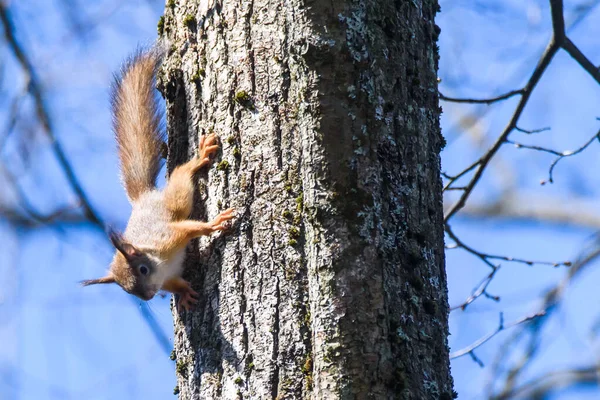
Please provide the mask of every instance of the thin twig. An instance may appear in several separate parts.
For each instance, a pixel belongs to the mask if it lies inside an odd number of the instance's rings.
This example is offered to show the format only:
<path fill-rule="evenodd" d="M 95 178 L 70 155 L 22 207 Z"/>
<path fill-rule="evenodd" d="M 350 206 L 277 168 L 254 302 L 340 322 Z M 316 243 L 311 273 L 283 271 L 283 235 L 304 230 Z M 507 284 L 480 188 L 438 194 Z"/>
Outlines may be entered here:
<path fill-rule="evenodd" d="M 18 120 L 20 106 L 23 100 L 24 96 L 22 93 L 14 98 L 11 104 L 9 115 L 6 126 L 4 129 L 4 133 L 0 139 L 0 152 L 3 150 L 12 132 L 13 132 Z"/>
<path fill-rule="evenodd" d="M 502 331 L 527 322 L 545 315 L 544 311 L 538 313 L 524 317 L 511 323 L 507 325 L 504 324 L 504 320 L 503 313 L 500 313 L 499 324 L 495 330 L 484 336 L 465 348 L 457 351 L 450 354 L 450 359 L 455 359 L 463 356 L 469 354 L 473 353 L 473 351 L 487 342 L 495 336 Z M 483 366 L 480 361 L 480 366 Z"/>
<path fill-rule="evenodd" d="M 513 144 L 516 148 L 521 149 L 527 149 L 537 151 L 544 152 L 555 155 L 558 157 L 551 163 L 549 170 L 549 177 L 547 181 L 541 181 L 540 183 L 543 185 L 547 183 L 553 183 L 553 171 L 556 165 L 560 160 L 564 158 L 573 156 L 582 152 L 596 139 L 600 140 L 600 131 L 599 131 L 583 145 L 577 149 L 573 151 L 559 151 L 540 146 L 532 145 L 528 145 L 520 143 L 507 139 L 505 142 L 509 144 Z"/>
<path fill-rule="evenodd" d="M 558 162 L 564 158 L 573 156 L 580 153 L 584 150 L 596 139 L 600 140 L 600 131 L 599 131 L 591 138 L 581 147 L 574 151 L 567 151 L 560 154 L 552 163 L 549 169 L 549 175 L 548 182 L 553 184 L 553 173 L 554 169 Z M 546 183 L 545 181 L 540 182 L 542 185 Z"/>
<path fill-rule="evenodd" d="M 559 156 L 563 156 L 563 152 L 561 152 L 543 147 L 539 146 L 532 145 L 528 145 L 509 140 L 507 138 L 506 143 L 511 144 L 513 144 L 516 148 L 521 149 L 527 149 L 544 152 Z"/>
<path fill-rule="evenodd" d="M 461 248 L 481 259 L 488 266 L 494 270 L 498 267 L 492 263 L 487 259 L 486 255 L 472 248 L 459 239 L 456 235 L 452 230 L 449 224 L 445 224 L 445 231 L 448 235 L 454 242 L 456 246 L 455 248 Z"/>
<path fill-rule="evenodd" d="M 487 293 L 487 288 L 495 276 L 496 273 L 500 270 L 500 266 L 493 269 L 477 286 L 473 291 L 469 297 L 462 303 L 456 306 L 451 307 L 449 311 L 453 311 L 459 309 L 464 310 L 472 303 L 478 298 L 482 296 L 486 297 L 495 301 L 499 301 L 501 299 L 497 296 L 494 296 Z"/>
<path fill-rule="evenodd" d="M 507 99 L 517 95 L 522 95 L 525 89 L 519 89 L 517 90 L 513 90 L 502 95 L 496 97 L 485 99 L 460 98 L 454 98 L 443 95 L 440 91 L 439 95 L 440 99 L 445 101 L 459 103 L 484 104 L 491 104 L 495 102 Z"/>
<path fill-rule="evenodd" d="M 444 191 L 450 190 L 452 184 L 474 169 L 480 164 L 480 160 L 477 160 L 477 161 L 473 163 L 469 166 L 464 169 L 459 173 L 457 175 L 453 175 L 453 176 L 446 173 L 442 173 L 443 176 L 449 180 L 444 187 L 443 190 Z"/>
<path fill-rule="evenodd" d="M 550 127 L 546 127 L 537 129 L 529 130 L 521 128 L 517 126 L 515 126 L 515 130 L 516 130 L 523 133 L 529 134 L 533 134 L 540 133 L 545 131 L 549 131 L 551 129 Z"/>
<path fill-rule="evenodd" d="M 497 266 L 488 261 L 491 259 L 524 264 L 529 266 L 536 265 L 547 265 L 555 267 L 561 266 L 571 266 L 573 262 L 569 261 L 557 262 L 533 260 L 519 258 L 508 256 L 490 254 L 478 251 L 467 245 L 461 240 L 457 236 L 447 223 L 445 230 L 449 237 L 454 241 L 454 245 L 445 247 L 448 249 L 453 249 L 460 248 L 476 256 L 486 263 L 490 267 L 494 268 Z"/>

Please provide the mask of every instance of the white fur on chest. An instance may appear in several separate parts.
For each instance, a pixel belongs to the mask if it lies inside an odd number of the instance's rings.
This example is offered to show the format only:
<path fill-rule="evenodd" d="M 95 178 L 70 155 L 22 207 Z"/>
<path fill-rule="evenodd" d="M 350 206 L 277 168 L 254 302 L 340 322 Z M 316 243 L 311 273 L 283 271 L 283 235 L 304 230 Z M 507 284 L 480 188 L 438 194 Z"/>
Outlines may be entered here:
<path fill-rule="evenodd" d="M 156 271 L 152 274 L 151 279 L 152 283 L 160 287 L 167 280 L 173 277 L 177 276 L 181 276 L 183 271 L 183 264 L 185 257 L 185 248 L 178 251 L 171 259 L 166 261 L 162 260 L 158 260 Z"/>

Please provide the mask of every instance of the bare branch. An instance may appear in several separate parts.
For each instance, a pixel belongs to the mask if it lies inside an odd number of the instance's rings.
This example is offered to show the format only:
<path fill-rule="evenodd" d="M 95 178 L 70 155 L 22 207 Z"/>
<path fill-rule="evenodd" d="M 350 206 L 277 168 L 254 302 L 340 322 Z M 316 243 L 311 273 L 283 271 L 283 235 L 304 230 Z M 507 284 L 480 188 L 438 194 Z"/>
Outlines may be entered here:
<path fill-rule="evenodd" d="M 532 145 L 528 145 L 509 140 L 507 138 L 506 143 L 511 144 L 513 144 L 516 148 L 521 149 L 527 149 L 544 152 L 559 156 L 563 156 L 563 152 L 558 152 L 558 151 L 539 146 Z"/>
<path fill-rule="evenodd" d="M 510 98 L 517 95 L 522 95 L 525 89 L 519 89 L 517 90 L 513 90 L 502 95 L 495 97 L 487 99 L 458 98 L 454 98 L 443 95 L 440 91 L 439 95 L 440 99 L 445 101 L 459 103 L 484 104 L 490 104 Z"/>
<path fill-rule="evenodd" d="M 529 130 L 523 129 L 517 126 L 515 126 L 515 130 L 516 130 L 523 133 L 530 134 L 540 133 L 545 131 L 549 131 L 551 129 L 550 127 L 546 127 L 537 129 Z"/>
<path fill-rule="evenodd" d="M 600 69 L 594 65 L 592 63 L 575 45 L 568 37 L 566 39 L 562 46 L 564 50 L 582 66 L 593 78 L 596 82 L 600 84 Z"/>
<path fill-rule="evenodd" d="M 553 171 L 557 163 L 564 158 L 573 156 L 580 153 L 584 150 L 596 139 L 600 140 L 600 131 L 591 138 L 581 147 L 574 151 L 567 151 L 560 154 L 552 163 L 549 169 L 549 175 L 548 182 L 553 184 Z M 543 181 L 541 183 L 542 185 L 547 182 Z"/>
<path fill-rule="evenodd" d="M 480 160 L 478 160 L 466 168 L 458 174 L 453 176 L 443 172 L 442 174 L 445 178 L 449 179 L 449 182 L 444 186 L 443 191 L 446 191 L 451 189 L 451 185 L 455 182 L 474 169 L 480 164 Z M 466 190 L 467 188 L 466 187 L 461 190 Z"/>
<path fill-rule="evenodd" d="M 573 265 L 570 261 L 558 262 L 540 261 L 530 260 L 508 256 L 494 255 L 478 251 L 467 245 L 455 235 L 447 223 L 446 226 L 445 231 L 456 244 L 453 246 L 447 246 L 448 249 L 462 248 L 464 250 L 474 255 L 479 258 L 485 263 L 492 268 L 498 267 L 488 260 L 499 260 L 524 264 L 531 266 L 536 264 L 557 267 L 562 265 L 567 266 Z"/>
<path fill-rule="evenodd" d="M 551 12 L 551 18 L 552 22 L 553 30 L 554 41 L 560 45 L 562 45 L 566 38 L 565 25 L 563 11 L 563 0 L 550 0 Z"/>
<path fill-rule="evenodd" d="M 494 270 L 497 266 L 490 262 L 487 258 L 485 254 L 479 252 L 467 245 L 458 238 L 454 233 L 451 228 L 449 224 L 445 224 L 445 230 L 449 237 L 454 241 L 455 245 L 454 247 L 446 247 L 450 249 L 455 248 L 461 248 L 470 253 L 481 259 L 484 263 Z"/>
<path fill-rule="evenodd" d="M 573 156 L 582 152 L 596 139 L 600 140 L 600 131 L 599 131 L 583 145 L 577 149 L 573 151 L 559 151 L 540 146 L 532 145 L 528 145 L 513 141 L 507 139 L 505 142 L 509 144 L 513 144 L 516 148 L 521 149 L 527 149 L 537 151 L 544 152 L 555 155 L 558 157 L 551 163 L 549 170 L 549 177 L 547 181 L 541 181 L 542 186 L 548 182 L 553 184 L 553 171 L 556 165 L 560 160 L 564 158 Z"/>
<path fill-rule="evenodd" d="M 476 287 L 472 292 L 470 296 L 462 303 L 456 306 L 451 307 L 449 311 L 453 311 L 459 309 L 465 310 L 468 306 L 478 298 L 483 296 L 499 302 L 500 298 L 499 297 L 490 295 L 487 291 L 487 288 L 495 276 L 496 273 L 500 270 L 500 266 L 493 266 L 491 271 Z"/>
<path fill-rule="evenodd" d="M 503 313 L 500 313 L 500 320 L 498 327 L 493 331 L 479 339 L 472 344 L 463 349 L 457 351 L 450 354 L 450 359 L 458 358 L 468 354 L 472 354 L 474 350 L 484 344 L 495 336 L 502 331 L 532 320 L 541 317 L 545 315 L 545 312 L 540 312 L 535 314 L 524 317 L 507 325 L 504 324 L 504 320 Z M 480 361 L 478 364 L 481 366 L 484 364 Z"/>

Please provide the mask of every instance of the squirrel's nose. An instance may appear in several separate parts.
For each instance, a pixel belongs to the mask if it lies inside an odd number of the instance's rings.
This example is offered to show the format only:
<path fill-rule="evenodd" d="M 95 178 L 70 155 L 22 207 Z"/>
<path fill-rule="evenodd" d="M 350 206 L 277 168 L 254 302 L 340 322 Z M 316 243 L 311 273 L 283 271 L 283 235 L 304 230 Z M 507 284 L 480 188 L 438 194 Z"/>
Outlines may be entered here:
<path fill-rule="evenodd" d="M 144 300 L 148 301 L 152 299 L 154 296 L 156 292 L 154 291 L 149 291 L 144 294 Z"/>

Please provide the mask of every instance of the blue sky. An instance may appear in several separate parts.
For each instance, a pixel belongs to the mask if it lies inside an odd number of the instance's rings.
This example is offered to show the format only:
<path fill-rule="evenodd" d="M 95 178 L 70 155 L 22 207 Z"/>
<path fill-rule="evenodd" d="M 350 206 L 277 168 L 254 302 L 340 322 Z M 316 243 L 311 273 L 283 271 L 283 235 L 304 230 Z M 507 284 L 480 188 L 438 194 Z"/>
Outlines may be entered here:
<path fill-rule="evenodd" d="M 170 399 L 175 383 L 174 363 L 169 359 L 172 324 L 168 298 L 157 298 L 145 305 L 113 286 L 79 288 L 77 281 L 103 274 L 113 253 L 103 234 L 80 225 L 33 229 L 16 228 L 0 220 L 4 251 L 0 253 L 0 371 L 0 397 L 10 399 L 115 399 Z M 90 30 L 81 41 L 61 10 L 62 1 L 11 2 L 19 38 L 32 56 L 47 94 L 46 98 L 57 133 L 94 207 L 107 223 L 123 228 L 130 209 L 117 177 L 117 162 L 110 124 L 108 89 L 112 73 L 138 43 L 152 43 L 164 4 L 154 1 L 102 1 L 80 2 L 80 22 Z M 523 86 L 550 37 L 551 27 L 547 1 L 442 0 L 438 23 L 441 27 L 440 90 L 449 97 L 490 97 Z M 598 216 L 597 196 L 600 185 L 598 154 L 600 143 L 593 143 L 584 153 L 560 161 L 555 172 L 555 184 L 540 186 L 554 157 L 505 145 L 471 198 L 475 204 L 490 204 L 505 192 L 517 193 L 525 199 L 523 206 L 558 204 Z M 600 87 L 564 53 L 559 53 L 537 88 L 518 126 L 529 129 L 550 126 L 552 130 L 536 135 L 512 134 L 513 140 L 564 150 L 577 148 L 600 129 Z M 496 219 L 481 220 L 459 215 L 451 225 L 460 238 L 477 250 L 529 259 L 555 261 L 574 260 L 595 232 L 594 227 L 531 221 Z M 488 290 L 502 299 L 497 303 L 481 297 L 464 311 L 453 311 L 450 320 L 452 352 L 464 347 L 497 328 L 499 311 L 504 313 L 506 322 L 516 320 L 535 310 L 544 291 L 564 277 L 567 268 L 542 265 L 527 266 L 505 262 Z M 599 343 L 595 330 L 600 318 L 599 268 L 594 264 L 568 288 L 567 299 L 547 326 L 539 358 L 527 370 L 525 379 L 556 368 L 591 364 Z M 35 207 L 43 213 L 74 202 L 43 133 L 35 124 L 31 100 L 25 97 L 20 107 L 21 121 L 1 154 L 4 164 L 13 171 Z M 515 98 L 488 107 L 443 103 L 442 127 L 449 144 L 443 153 L 443 170 L 455 174 L 481 154 L 501 132 L 517 102 Z M 454 360 L 451 367 L 460 399 L 479 399 L 500 345 L 512 332 L 507 329 L 476 350 L 485 367 L 481 369 L 469 356 Z M 451 305 L 461 304 L 489 270 L 480 260 L 460 250 L 447 251 L 447 266 Z M 23 89 L 24 82 L 12 57 L 0 56 L 0 128 L 4 125 L 11 99 Z M 595 8 L 568 33 L 591 60 L 600 60 L 596 37 L 600 37 L 600 7 Z M 561 392 L 552 399 L 598 399 L 598 388 Z M 566 1 L 567 25 L 578 15 L 577 6 L 590 1 Z M 14 193 L 5 190 L 0 196 L 0 204 L 14 204 Z M 156 322 L 163 337 L 148 326 L 148 320 Z M 4 172 L 0 174 L 0 185 L 8 187 Z M 465 128 L 465 121 L 477 121 L 473 127 Z"/>

